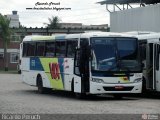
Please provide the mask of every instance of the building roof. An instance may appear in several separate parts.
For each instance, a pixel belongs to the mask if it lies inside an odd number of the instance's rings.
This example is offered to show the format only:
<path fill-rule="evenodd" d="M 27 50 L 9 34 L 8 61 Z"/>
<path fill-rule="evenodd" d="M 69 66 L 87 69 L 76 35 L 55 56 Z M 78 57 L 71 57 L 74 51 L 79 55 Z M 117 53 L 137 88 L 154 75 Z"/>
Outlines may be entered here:
<path fill-rule="evenodd" d="M 97 2 L 102 5 L 107 4 L 124 4 L 135 3 L 139 3 L 152 4 L 160 3 L 160 0 L 104 0 L 100 2 Z"/>

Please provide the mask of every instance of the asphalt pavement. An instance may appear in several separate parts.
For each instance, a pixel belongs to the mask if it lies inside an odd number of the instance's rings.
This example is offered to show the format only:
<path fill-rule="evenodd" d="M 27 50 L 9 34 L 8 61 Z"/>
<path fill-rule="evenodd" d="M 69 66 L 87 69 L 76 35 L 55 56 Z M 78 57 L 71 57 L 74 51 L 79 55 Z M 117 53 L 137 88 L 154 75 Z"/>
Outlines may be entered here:
<path fill-rule="evenodd" d="M 3 114 L 73 114 L 104 114 L 102 115 L 111 114 L 122 114 L 120 115 L 129 114 L 137 114 L 141 115 L 146 114 L 160 114 L 160 95 L 155 97 L 128 96 L 127 96 L 120 100 L 116 100 L 111 96 L 101 95 L 103 96 L 92 96 L 82 100 L 81 99 L 77 99 L 73 94 L 69 92 L 59 91 L 50 91 L 49 93 L 45 94 L 40 94 L 37 92 L 37 88 L 23 83 L 21 80 L 20 74 L 2 74 L 1 72 L 0 77 L 0 113 Z M 151 95 L 146 95 L 149 96 Z"/>

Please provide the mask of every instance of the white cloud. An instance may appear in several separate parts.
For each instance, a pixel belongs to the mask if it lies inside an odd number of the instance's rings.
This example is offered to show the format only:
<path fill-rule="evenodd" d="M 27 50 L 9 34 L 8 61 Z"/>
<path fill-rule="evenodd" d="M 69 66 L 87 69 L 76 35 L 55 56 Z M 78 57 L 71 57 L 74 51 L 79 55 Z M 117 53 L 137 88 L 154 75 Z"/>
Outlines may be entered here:
<path fill-rule="evenodd" d="M 88 24 L 108 24 L 109 22 L 109 13 L 106 12 L 105 7 L 95 3 L 102 0 L 8 0 L 0 0 L 0 5 L 1 5 L 0 9 L 0 13 L 5 14 L 11 14 L 12 10 L 17 10 L 19 15 L 21 24 L 28 27 L 40 27 L 44 26 L 43 22 L 44 23 L 48 22 L 48 17 L 54 16 L 58 16 L 61 18 L 62 22 L 68 22 Z M 57 7 L 62 7 L 71 8 L 71 10 L 58 11 L 52 10 L 26 10 L 26 8 L 34 7 L 36 2 L 44 2 L 42 3 L 49 2 L 47 3 L 54 2 L 52 3 L 60 2 L 60 5 L 57 5 Z M 41 7 L 45 7 L 45 5 L 41 5 Z"/>

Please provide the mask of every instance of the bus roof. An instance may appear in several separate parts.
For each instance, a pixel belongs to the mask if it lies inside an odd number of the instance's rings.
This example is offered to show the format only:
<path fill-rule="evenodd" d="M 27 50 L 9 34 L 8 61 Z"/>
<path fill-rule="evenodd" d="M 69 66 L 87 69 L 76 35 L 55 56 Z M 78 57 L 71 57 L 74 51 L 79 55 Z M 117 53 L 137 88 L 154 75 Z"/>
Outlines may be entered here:
<path fill-rule="evenodd" d="M 142 31 L 132 31 L 130 32 L 124 32 L 127 34 L 132 35 L 138 38 L 138 40 L 142 41 L 143 40 L 147 40 L 148 43 L 155 43 L 160 42 L 160 33 L 156 32 Z"/>
<path fill-rule="evenodd" d="M 121 32 L 125 34 L 136 35 L 144 35 L 156 33 L 157 32 L 147 31 L 131 31 L 127 32 Z"/>
<path fill-rule="evenodd" d="M 86 32 L 88 33 L 73 34 L 64 34 L 60 35 L 62 34 L 55 35 L 57 34 L 50 36 L 34 35 L 27 36 L 22 40 L 25 41 L 33 41 L 48 40 L 59 40 L 68 39 L 72 39 L 81 38 L 79 37 L 83 38 L 98 37 L 132 37 L 136 38 L 136 36 L 134 35 L 124 34 L 120 33 L 104 32 Z"/>
<path fill-rule="evenodd" d="M 138 36 L 138 39 L 155 39 L 160 38 L 160 33 L 151 33 L 153 34 L 149 34 L 143 35 L 145 34 L 141 35 L 136 35 L 137 38 Z"/>
<path fill-rule="evenodd" d="M 54 35 L 50 36 L 36 35 L 28 35 L 30 36 L 26 36 L 23 40 L 24 41 L 35 41 L 48 40 L 62 39 L 65 39 L 65 35 Z"/>
<path fill-rule="evenodd" d="M 68 34 L 66 37 L 66 39 L 71 38 L 75 39 L 73 38 L 79 38 L 79 37 L 83 38 L 98 37 L 133 37 L 137 38 L 135 36 L 126 34 L 119 33 L 105 32 L 86 32 L 88 33 L 74 34 Z"/>
<path fill-rule="evenodd" d="M 154 34 L 141 35 L 137 35 L 137 38 L 140 40 L 147 40 L 148 43 L 160 43 L 160 33 L 152 33 Z"/>

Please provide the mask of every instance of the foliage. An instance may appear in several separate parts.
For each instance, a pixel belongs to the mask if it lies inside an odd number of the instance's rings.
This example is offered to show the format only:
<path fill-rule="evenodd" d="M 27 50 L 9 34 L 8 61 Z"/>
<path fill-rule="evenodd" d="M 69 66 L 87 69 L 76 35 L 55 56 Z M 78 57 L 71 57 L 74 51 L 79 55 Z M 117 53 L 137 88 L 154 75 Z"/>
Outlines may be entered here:
<path fill-rule="evenodd" d="M 1 30 L 0 34 L 3 41 L 4 51 L 4 65 L 5 71 L 8 71 L 8 64 L 7 49 L 8 45 L 10 41 L 11 31 L 10 26 L 9 28 L 10 22 L 10 20 L 9 20 L 4 16 L 0 14 L 0 26 Z"/>
<path fill-rule="evenodd" d="M 4 42 L 7 44 L 9 44 L 10 41 L 11 29 L 9 28 L 10 20 L 9 20 L 4 16 L 0 14 L 0 24 L 1 32 L 0 33 Z"/>
<path fill-rule="evenodd" d="M 49 22 L 50 23 L 43 23 L 47 25 L 46 27 L 51 28 L 60 28 L 60 21 L 61 21 L 59 17 L 57 16 L 52 16 L 52 18 L 48 18 Z"/>

